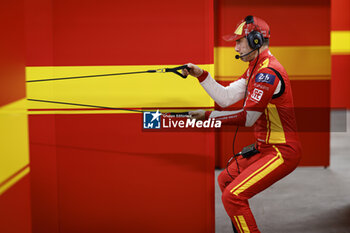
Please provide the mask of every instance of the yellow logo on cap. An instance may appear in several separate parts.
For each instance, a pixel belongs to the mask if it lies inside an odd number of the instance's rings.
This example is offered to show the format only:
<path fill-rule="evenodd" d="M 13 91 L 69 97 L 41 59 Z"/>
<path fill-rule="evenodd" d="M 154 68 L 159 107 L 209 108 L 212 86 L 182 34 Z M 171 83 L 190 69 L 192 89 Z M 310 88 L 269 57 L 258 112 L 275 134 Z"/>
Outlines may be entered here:
<path fill-rule="evenodd" d="M 254 40 L 255 44 L 258 44 L 259 40 L 258 42 L 258 39 L 256 39 Z"/>
<path fill-rule="evenodd" d="M 239 25 L 234 33 L 238 35 L 242 35 L 244 25 L 247 23 L 245 21 L 243 22 Z"/>

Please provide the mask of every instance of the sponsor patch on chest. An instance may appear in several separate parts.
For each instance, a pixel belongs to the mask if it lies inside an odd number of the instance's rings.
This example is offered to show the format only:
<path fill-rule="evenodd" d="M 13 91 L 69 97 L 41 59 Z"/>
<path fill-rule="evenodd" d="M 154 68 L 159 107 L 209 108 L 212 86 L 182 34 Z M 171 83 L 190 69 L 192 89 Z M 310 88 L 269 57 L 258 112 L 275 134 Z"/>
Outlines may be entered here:
<path fill-rule="evenodd" d="M 258 82 L 263 83 L 267 83 L 272 85 L 274 83 L 275 79 L 275 75 L 274 75 L 267 73 L 258 73 L 255 77 L 255 82 L 258 83 Z"/>

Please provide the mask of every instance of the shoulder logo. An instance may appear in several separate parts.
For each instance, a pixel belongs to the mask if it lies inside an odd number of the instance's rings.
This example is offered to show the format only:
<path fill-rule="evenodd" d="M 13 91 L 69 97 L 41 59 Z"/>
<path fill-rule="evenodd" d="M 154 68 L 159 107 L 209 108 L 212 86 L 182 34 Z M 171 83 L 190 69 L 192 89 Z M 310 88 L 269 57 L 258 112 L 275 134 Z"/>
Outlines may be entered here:
<path fill-rule="evenodd" d="M 260 82 L 267 83 L 272 85 L 273 84 L 275 79 L 275 75 L 274 75 L 267 73 L 258 73 L 255 78 L 255 82 Z"/>
<path fill-rule="evenodd" d="M 266 58 L 260 65 L 259 69 L 256 71 L 258 71 L 264 68 L 268 67 L 269 63 L 269 58 Z"/>

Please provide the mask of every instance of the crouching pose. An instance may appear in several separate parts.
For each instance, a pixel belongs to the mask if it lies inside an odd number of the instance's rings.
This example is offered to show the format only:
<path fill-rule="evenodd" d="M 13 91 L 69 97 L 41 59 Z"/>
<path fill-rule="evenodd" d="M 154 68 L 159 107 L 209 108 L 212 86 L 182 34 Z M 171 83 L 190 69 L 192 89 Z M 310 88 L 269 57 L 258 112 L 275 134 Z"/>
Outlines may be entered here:
<path fill-rule="evenodd" d="M 299 163 L 301 155 L 301 149 L 296 130 L 296 125 L 291 88 L 287 73 L 283 67 L 269 50 L 270 29 L 267 23 L 261 19 L 253 16 L 248 16 L 237 24 L 235 32 L 224 39 L 236 42 L 235 49 L 239 54 L 235 57 L 245 62 L 249 62 L 249 66 L 243 75 L 236 81 L 225 87 L 216 82 L 208 72 L 193 64 L 188 64 L 190 70 L 182 70 L 183 74 L 197 77 L 201 85 L 217 104 L 224 108 L 244 99 L 244 107 L 238 111 L 207 111 L 201 110 L 190 112 L 193 118 L 200 120 L 214 118 L 226 124 L 248 127 L 254 126 L 255 138 L 255 155 L 245 156 L 240 155 L 236 157 L 237 161 L 230 164 L 228 169 L 223 170 L 219 176 L 218 180 L 222 193 L 223 204 L 232 221 L 235 233 L 260 232 L 249 206 L 248 199 L 267 188 L 293 171 Z"/>

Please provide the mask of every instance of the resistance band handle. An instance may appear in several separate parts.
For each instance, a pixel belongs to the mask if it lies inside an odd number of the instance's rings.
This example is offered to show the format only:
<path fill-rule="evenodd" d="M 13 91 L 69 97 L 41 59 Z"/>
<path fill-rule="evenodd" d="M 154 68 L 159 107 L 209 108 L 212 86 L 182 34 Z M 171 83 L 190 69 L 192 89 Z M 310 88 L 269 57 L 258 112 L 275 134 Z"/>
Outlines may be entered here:
<path fill-rule="evenodd" d="M 188 65 L 182 65 L 182 66 L 171 68 L 167 68 L 166 67 L 165 72 L 172 72 L 176 74 L 185 79 L 186 78 L 188 77 L 186 75 L 185 77 L 182 73 L 178 72 L 178 70 L 187 69 L 189 72 L 191 68 L 188 67 Z"/>

